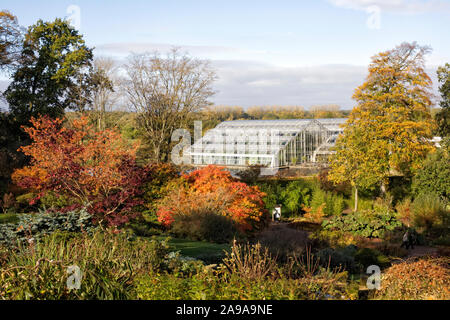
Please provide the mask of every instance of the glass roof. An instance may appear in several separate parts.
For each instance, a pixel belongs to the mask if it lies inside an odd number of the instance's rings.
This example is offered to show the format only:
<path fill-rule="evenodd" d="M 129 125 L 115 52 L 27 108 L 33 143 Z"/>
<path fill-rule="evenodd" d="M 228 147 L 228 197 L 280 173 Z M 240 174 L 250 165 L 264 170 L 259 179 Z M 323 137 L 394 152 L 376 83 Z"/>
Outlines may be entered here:
<path fill-rule="evenodd" d="M 337 131 L 341 130 L 339 126 L 347 120 L 343 118 L 334 118 L 332 119 L 291 119 L 269 120 L 235 120 L 222 122 L 213 129 L 209 130 L 200 140 L 195 142 L 191 149 L 191 153 L 236 153 L 241 148 L 247 152 L 258 154 L 272 154 L 284 147 L 301 132 L 305 130 L 324 131 Z M 266 145 L 269 147 L 262 147 Z"/>

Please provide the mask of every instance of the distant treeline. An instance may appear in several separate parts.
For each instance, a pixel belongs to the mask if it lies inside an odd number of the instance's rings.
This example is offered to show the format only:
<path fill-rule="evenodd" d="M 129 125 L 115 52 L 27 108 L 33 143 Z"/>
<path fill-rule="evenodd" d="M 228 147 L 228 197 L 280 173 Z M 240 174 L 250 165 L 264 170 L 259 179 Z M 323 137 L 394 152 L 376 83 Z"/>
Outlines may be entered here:
<path fill-rule="evenodd" d="M 245 109 L 239 106 L 217 106 L 215 105 L 207 108 L 197 113 L 195 116 L 198 120 L 203 120 L 203 128 L 208 129 L 214 127 L 221 122 L 233 120 L 265 120 L 288 119 L 301 119 L 324 118 L 347 118 L 351 110 L 343 110 L 337 105 L 323 105 L 313 106 L 307 109 L 301 106 L 255 106 Z"/>
<path fill-rule="evenodd" d="M 319 105 L 310 107 L 307 109 L 301 106 L 253 106 L 246 109 L 239 106 L 233 106 L 213 105 L 191 115 L 191 121 L 188 122 L 188 128 L 193 130 L 193 121 L 198 120 L 202 120 L 203 132 L 213 128 L 223 121 L 240 120 L 265 120 L 288 119 L 307 119 L 330 118 L 347 118 L 351 111 L 342 109 L 337 105 Z M 105 123 L 106 128 L 118 127 L 124 136 L 129 139 L 133 140 L 139 137 L 137 121 L 137 113 L 124 111 L 114 111 L 110 112 L 106 112 Z M 95 111 L 88 112 L 94 125 L 96 123 L 98 116 Z M 69 112 L 65 114 L 69 119 L 77 116 L 77 112 Z M 433 108 L 432 111 L 433 118 L 440 108 Z"/>
<path fill-rule="evenodd" d="M 192 114 L 190 123 L 188 123 L 188 127 L 193 127 L 193 121 L 198 120 L 202 120 L 203 124 L 203 130 L 207 130 L 213 128 L 223 121 L 240 120 L 265 120 L 288 119 L 336 118 L 347 118 L 351 110 L 343 110 L 337 105 L 323 105 L 313 106 L 307 109 L 301 106 L 253 106 L 246 109 L 239 106 L 228 106 L 214 105 Z M 118 127 L 125 137 L 131 139 L 135 139 L 139 134 L 137 127 L 137 115 L 135 112 L 115 111 L 110 112 L 106 112 L 105 120 L 105 128 Z M 95 111 L 87 112 L 91 118 L 94 125 L 96 123 L 98 116 Z M 65 113 L 68 118 L 76 117 L 80 113 L 72 112 Z"/>

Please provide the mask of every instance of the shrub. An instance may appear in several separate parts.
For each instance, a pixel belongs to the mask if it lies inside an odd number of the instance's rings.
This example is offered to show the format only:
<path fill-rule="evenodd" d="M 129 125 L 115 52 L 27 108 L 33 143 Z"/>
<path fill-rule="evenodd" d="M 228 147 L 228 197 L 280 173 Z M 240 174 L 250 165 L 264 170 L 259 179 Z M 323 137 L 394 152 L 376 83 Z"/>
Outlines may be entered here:
<path fill-rule="evenodd" d="M 382 238 L 387 231 L 391 231 L 401 226 L 401 223 L 396 219 L 395 215 L 392 211 L 382 212 L 376 212 L 372 210 L 370 211 L 361 211 L 341 216 L 334 216 L 329 219 L 324 221 L 322 225 L 325 230 L 339 230 L 352 233 L 356 235 L 371 238 Z"/>
<path fill-rule="evenodd" d="M 437 195 L 431 194 L 419 194 L 414 200 L 411 206 L 412 208 L 412 219 L 413 225 L 417 228 L 428 230 L 434 227 L 443 225 L 447 220 L 448 213 L 445 209 L 440 199 Z"/>
<path fill-rule="evenodd" d="M 380 267 L 380 268 L 384 268 L 390 265 L 390 263 L 389 258 L 384 255 L 380 252 L 376 250 L 368 248 L 360 248 L 355 254 L 355 258 L 356 262 L 357 262 L 363 266 L 364 270 L 369 266 L 372 265 L 376 265 Z"/>
<path fill-rule="evenodd" d="M 392 194 L 392 203 L 393 205 L 397 205 L 398 203 L 404 199 L 411 197 L 411 179 L 410 177 L 400 176 L 396 176 L 394 177 L 390 177 L 388 186 L 387 191 L 391 196 Z"/>
<path fill-rule="evenodd" d="M 345 208 L 346 206 L 345 200 L 344 200 L 343 196 L 335 194 L 331 194 L 333 195 L 327 200 L 327 205 L 330 209 L 331 207 L 329 214 L 332 215 L 340 215 Z"/>
<path fill-rule="evenodd" d="M 345 208 L 345 201 L 342 195 L 339 195 L 333 192 L 327 192 L 317 188 L 313 192 L 311 203 L 311 208 L 316 212 L 321 206 L 323 212 L 326 216 L 335 215 L 340 215 Z"/>
<path fill-rule="evenodd" d="M 342 249 L 336 249 L 328 248 L 322 249 L 317 252 L 317 256 L 319 259 L 321 266 L 341 270 L 346 270 L 352 273 L 360 273 L 360 265 L 355 261 L 354 254 L 356 250 L 353 246 L 350 246 Z"/>
<path fill-rule="evenodd" d="M 160 235 L 163 231 L 161 226 L 153 223 L 150 223 L 146 221 L 141 217 L 139 218 L 134 220 L 128 223 L 127 224 L 125 228 L 130 230 L 137 236 L 145 237 L 149 237 L 155 235 Z"/>
<path fill-rule="evenodd" d="M 291 260 L 288 270 L 279 270 L 273 257 L 258 244 L 253 245 L 249 244 L 240 245 L 234 243 L 232 252 L 224 259 L 224 263 L 215 268 L 203 267 L 189 274 L 182 275 L 174 273 L 150 274 L 140 277 L 135 282 L 138 299 L 203 299 L 225 300 L 260 299 L 336 299 L 347 298 L 346 287 L 346 274 L 332 272 L 313 267 L 301 259 Z M 290 278 L 293 269 L 303 270 L 301 277 Z"/>
<path fill-rule="evenodd" d="M 43 207 L 47 209 L 60 209 L 68 206 L 73 204 L 73 200 L 72 200 L 66 195 L 59 195 L 55 193 L 50 191 L 51 192 L 48 192 L 40 198 L 40 202 Z"/>
<path fill-rule="evenodd" d="M 281 197 L 283 208 L 286 208 L 290 214 L 294 215 L 298 215 L 302 210 L 303 206 L 308 206 L 310 202 L 312 191 L 305 182 L 301 180 L 296 180 L 298 181 L 293 181 L 288 183 L 286 187 L 281 191 Z"/>
<path fill-rule="evenodd" d="M 395 264 L 383 272 L 381 282 L 381 289 L 375 292 L 376 299 L 401 300 L 450 300 L 450 259 L 446 257 L 440 258 L 428 258 L 417 260 L 408 260 L 399 264 Z"/>
<path fill-rule="evenodd" d="M 281 204 L 283 209 L 283 216 L 288 217 L 292 215 L 295 216 L 302 212 L 303 206 L 310 206 L 311 198 L 314 189 L 317 188 L 317 184 L 315 180 L 309 179 L 298 179 L 293 181 L 277 179 L 278 180 L 267 180 L 263 182 L 258 182 L 258 186 L 265 194 L 263 200 L 267 209 L 272 210 L 277 204 Z"/>
<path fill-rule="evenodd" d="M 37 196 L 33 193 L 29 192 L 29 193 L 22 194 L 16 197 L 16 199 L 18 206 L 18 210 L 20 210 L 23 212 L 29 212 L 36 211 L 37 209 L 37 205 L 30 205 L 30 201 L 31 203 L 36 197 Z"/>
<path fill-rule="evenodd" d="M 397 219 L 402 222 L 405 226 L 410 227 L 413 225 L 412 209 L 411 206 L 412 202 L 410 198 L 405 198 L 402 202 L 398 203 L 396 207 L 397 215 Z"/>
<path fill-rule="evenodd" d="M 212 212 L 226 216 L 233 220 L 240 231 L 250 233 L 262 229 L 268 222 L 269 217 L 266 210 L 262 199 L 264 195 L 256 186 L 249 186 L 233 178 L 228 171 L 221 167 L 210 165 L 202 169 L 196 170 L 183 176 L 176 189 L 161 200 L 157 213 L 159 221 L 164 225 L 170 227 L 172 224 L 176 215 L 187 215 L 197 211 Z"/>
<path fill-rule="evenodd" d="M 345 232 L 341 230 L 337 229 L 320 229 L 322 230 L 317 230 L 309 235 L 309 239 L 314 242 L 321 247 L 327 246 L 332 247 L 344 247 L 350 245 L 355 245 L 357 242 L 357 236 L 349 232 Z"/>
<path fill-rule="evenodd" d="M 0 224 L 0 244 L 2 243 L 11 245 L 20 242 L 26 242 L 32 238 L 37 241 L 43 236 L 56 231 L 81 232 L 81 231 L 90 232 L 92 231 L 94 227 L 91 215 L 84 209 L 61 213 L 49 213 L 41 211 L 39 214 L 25 214 L 19 215 L 19 219 L 16 223 Z"/>
<path fill-rule="evenodd" d="M 176 215 L 174 217 L 174 222 L 172 223 L 171 232 L 172 232 L 179 237 L 195 240 L 204 240 L 217 243 L 227 243 L 237 236 L 237 230 L 232 220 L 225 216 L 209 212 L 196 211 L 186 215 L 182 214 Z"/>
<path fill-rule="evenodd" d="M 439 196 L 444 202 L 449 203 L 450 201 L 450 143 L 443 143 L 442 147 L 437 149 L 435 153 L 429 155 L 425 161 L 422 167 L 413 178 L 412 189 L 413 193 L 417 196 L 422 193 L 435 194 Z"/>
<path fill-rule="evenodd" d="M 322 209 L 326 207 L 326 203 L 327 193 L 319 188 L 317 188 L 313 191 L 312 198 L 310 204 L 310 205 L 313 210 L 317 210 L 318 208 L 322 206 L 323 207 Z"/>
<path fill-rule="evenodd" d="M 447 232 L 440 235 L 435 239 L 432 242 L 433 245 L 438 245 L 450 247 L 450 234 Z"/>
<path fill-rule="evenodd" d="M 156 216 L 156 212 L 158 207 L 158 201 L 166 196 L 174 186 L 170 183 L 174 180 L 179 177 L 179 175 L 175 166 L 169 163 L 151 163 L 147 168 L 146 179 L 142 186 L 143 191 L 144 205 L 150 212 L 150 214 Z"/>
<path fill-rule="evenodd" d="M 323 212 L 326 205 L 326 203 L 323 203 L 323 204 L 316 208 L 317 209 L 304 207 L 304 211 L 307 212 L 304 214 L 304 218 L 309 222 L 318 223 L 318 224 L 322 223 L 323 219 L 325 215 L 324 212 Z"/>
<path fill-rule="evenodd" d="M 20 245 L 16 251 L 11 251 L 0 271 L 0 278 L 2 282 L 0 289 L 0 299 L 131 299 L 135 298 L 133 278 L 144 273 L 170 271 L 171 260 L 166 242 L 142 240 L 130 241 L 126 234 L 116 234 L 109 232 L 96 231 L 92 236 L 85 234 L 70 235 L 66 233 L 55 233 L 34 244 Z M 71 290 L 67 288 L 68 266 L 78 266 L 82 273 L 81 289 L 77 290 Z"/>
<path fill-rule="evenodd" d="M 223 260 L 224 265 L 225 265 L 230 273 L 246 280 L 250 281 L 267 277 L 274 276 L 277 270 L 276 267 L 276 261 L 269 252 L 267 248 L 262 248 L 260 243 L 252 245 L 248 243 L 244 245 L 238 244 L 234 241 L 230 252 L 225 252 L 226 256 Z"/>
<path fill-rule="evenodd" d="M 257 240 L 263 247 L 268 248 L 270 253 L 278 259 L 278 260 L 285 261 L 289 255 L 293 255 L 294 254 L 298 255 L 302 254 L 308 242 L 308 232 L 296 230 L 292 228 L 287 228 L 279 225 L 275 225 L 268 229 L 264 230 L 258 235 Z"/>
<path fill-rule="evenodd" d="M 359 194 L 361 193 L 358 188 L 358 210 L 361 211 L 372 210 L 373 208 L 373 201 L 371 197 L 370 198 L 366 196 L 364 197 L 361 195 Z M 352 208 L 354 208 L 355 202 L 354 191 L 351 198 L 347 200 L 347 207 Z"/>
<path fill-rule="evenodd" d="M 257 184 L 261 191 L 265 194 L 263 198 L 264 203 L 266 208 L 269 210 L 273 210 L 277 204 L 281 204 L 283 205 L 282 197 L 281 195 L 283 191 L 283 187 L 281 183 L 276 183 L 276 181 L 268 181 L 266 182 Z"/>

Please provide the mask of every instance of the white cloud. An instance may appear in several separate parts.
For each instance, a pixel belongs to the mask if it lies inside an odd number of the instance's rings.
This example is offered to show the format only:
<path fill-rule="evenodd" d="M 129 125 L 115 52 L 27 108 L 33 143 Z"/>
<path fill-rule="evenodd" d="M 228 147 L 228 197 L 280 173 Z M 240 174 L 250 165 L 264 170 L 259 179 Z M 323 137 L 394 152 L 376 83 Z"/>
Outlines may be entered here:
<path fill-rule="evenodd" d="M 448 1 L 440 0 L 327 0 L 332 4 L 336 6 L 349 9 L 366 11 L 370 6 L 378 6 L 383 12 L 405 13 L 414 14 L 426 12 L 435 12 L 450 11 L 450 4 Z"/>
<path fill-rule="evenodd" d="M 248 106 L 255 105 L 302 105 L 306 107 L 319 104 L 338 104 L 345 108 L 349 108 L 353 106 L 351 98 L 354 88 L 363 82 L 367 71 L 367 67 L 346 65 L 326 65 L 311 67 L 298 67 L 294 68 L 282 67 L 251 61 L 213 61 L 212 65 L 216 68 L 219 78 L 215 86 L 219 92 L 213 99 L 216 104 Z"/>
<path fill-rule="evenodd" d="M 354 102 L 351 97 L 355 88 L 364 82 L 367 72 L 367 66 L 345 65 L 324 65 L 305 67 L 282 67 L 251 60 L 212 60 L 211 65 L 215 68 L 219 78 L 214 84 L 214 89 L 219 92 L 211 99 L 216 105 L 238 105 L 244 107 L 255 105 L 301 105 L 305 107 L 321 104 L 338 104 L 343 108 L 348 109 L 354 106 Z M 433 80 L 435 93 L 437 94 L 436 66 L 430 66 L 426 71 Z M 0 90 L 5 89 L 10 81 L 0 81 Z M 118 63 L 124 63 L 121 59 Z M 2 104 L 0 100 L 0 109 Z"/>
<path fill-rule="evenodd" d="M 308 67 L 299 67 L 293 68 L 283 67 L 252 61 L 212 61 L 212 65 L 216 68 L 219 78 L 215 85 L 218 92 L 212 101 L 219 105 L 237 105 L 245 107 L 256 105 L 301 105 L 305 107 L 322 104 L 337 104 L 346 109 L 352 108 L 356 103 L 351 98 L 356 87 L 363 83 L 367 74 L 367 66 L 345 65 L 323 65 Z M 436 67 L 430 67 L 426 71 L 433 80 L 434 91 L 437 95 Z"/>

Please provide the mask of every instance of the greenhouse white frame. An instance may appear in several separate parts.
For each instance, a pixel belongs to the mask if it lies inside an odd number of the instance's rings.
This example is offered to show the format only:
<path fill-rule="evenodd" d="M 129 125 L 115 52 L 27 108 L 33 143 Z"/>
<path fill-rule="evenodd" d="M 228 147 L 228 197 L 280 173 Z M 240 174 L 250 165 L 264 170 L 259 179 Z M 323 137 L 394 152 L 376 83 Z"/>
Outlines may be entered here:
<path fill-rule="evenodd" d="M 275 120 L 240 120 L 226 121 L 221 123 L 213 129 L 209 130 L 204 136 L 193 144 L 189 150 L 189 156 L 192 165 L 203 165 L 214 164 L 226 166 L 238 166 L 261 165 L 272 168 L 286 167 L 308 163 L 324 162 L 333 151 L 329 149 L 335 144 L 338 135 L 344 130 L 340 126 L 347 120 L 342 118 L 335 118 L 331 119 L 297 119 Z"/>

